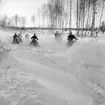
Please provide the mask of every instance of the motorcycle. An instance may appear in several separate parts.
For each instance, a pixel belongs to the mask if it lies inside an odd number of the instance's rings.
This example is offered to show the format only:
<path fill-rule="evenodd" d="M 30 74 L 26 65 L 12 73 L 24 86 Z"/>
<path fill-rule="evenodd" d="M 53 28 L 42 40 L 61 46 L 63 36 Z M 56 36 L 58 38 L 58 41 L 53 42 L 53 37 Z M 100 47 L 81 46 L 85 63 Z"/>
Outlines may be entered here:
<path fill-rule="evenodd" d="M 67 43 L 67 47 L 71 47 L 72 45 L 76 43 L 76 39 L 74 42 L 74 40 L 72 41 L 68 40 Z"/>
<path fill-rule="evenodd" d="M 19 37 L 19 43 L 22 43 L 22 39 L 23 38 Z"/>
<path fill-rule="evenodd" d="M 20 34 L 18 34 L 19 43 L 20 43 L 24 42 L 22 40 L 22 35 Z"/>
<path fill-rule="evenodd" d="M 61 34 L 57 34 L 56 36 L 55 34 L 55 39 L 57 42 L 61 42 L 62 41 L 62 37 Z"/>
<path fill-rule="evenodd" d="M 55 37 L 55 38 L 57 42 L 61 42 L 62 41 L 62 37 L 60 36 L 59 36 Z"/>
<path fill-rule="evenodd" d="M 39 44 L 37 40 L 35 39 L 33 39 L 29 45 L 32 46 L 39 47 Z"/>
<path fill-rule="evenodd" d="M 13 40 L 12 44 L 19 44 L 19 38 L 18 37 L 14 39 Z"/>
<path fill-rule="evenodd" d="M 27 35 L 26 33 L 25 38 L 28 39 L 29 37 L 28 33 Z"/>

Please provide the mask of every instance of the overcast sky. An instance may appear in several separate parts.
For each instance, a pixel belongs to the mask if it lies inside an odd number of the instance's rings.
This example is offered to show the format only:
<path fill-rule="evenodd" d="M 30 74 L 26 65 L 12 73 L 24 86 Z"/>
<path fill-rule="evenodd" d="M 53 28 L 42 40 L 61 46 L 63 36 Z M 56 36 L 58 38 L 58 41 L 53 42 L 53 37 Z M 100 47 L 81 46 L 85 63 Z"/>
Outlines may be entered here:
<path fill-rule="evenodd" d="M 9 16 L 15 16 L 13 15 L 17 14 L 21 16 L 26 16 L 28 19 L 29 21 L 29 19 L 33 14 L 37 15 L 38 8 L 40 8 L 42 4 L 46 2 L 48 0 L 4 0 L 2 4 L 3 4 L 1 9 L 0 14 L 7 14 Z"/>

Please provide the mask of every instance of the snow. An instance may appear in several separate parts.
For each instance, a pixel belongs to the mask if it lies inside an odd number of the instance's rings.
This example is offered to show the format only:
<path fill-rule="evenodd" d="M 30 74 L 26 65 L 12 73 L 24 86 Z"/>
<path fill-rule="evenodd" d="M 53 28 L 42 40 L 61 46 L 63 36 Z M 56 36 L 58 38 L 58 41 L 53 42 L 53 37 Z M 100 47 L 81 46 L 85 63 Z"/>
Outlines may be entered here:
<path fill-rule="evenodd" d="M 41 32 L 35 31 L 35 32 L 38 36 L 39 40 L 39 43 L 41 47 L 37 48 L 31 47 L 27 44 L 29 44 L 31 40 L 29 39 L 25 39 L 25 35 L 28 33 L 30 37 L 32 36 L 34 32 L 28 31 L 23 33 L 23 43 L 18 45 L 12 45 L 12 37 L 15 31 L 0 30 L 0 38 L 4 47 L 5 44 L 5 48 L 1 51 L 0 56 L 2 61 L 0 65 L 0 74 L 1 72 L 0 81 L 0 97 L 1 95 L 0 101 L 0 105 L 85 105 L 90 105 L 94 104 L 99 105 L 103 104 L 105 101 L 105 82 L 104 84 L 105 76 L 105 63 L 104 65 L 105 59 L 105 49 L 104 51 L 105 43 L 105 39 L 104 35 L 100 34 L 100 37 L 94 39 L 90 38 L 79 39 L 72 47 L 68 48 L 67 49 L 66 42 L 66 36 L 64 36 L 64 34 L 61 42 L 57 42 L 52 34 L 45 31 L 46 32 Z"/>

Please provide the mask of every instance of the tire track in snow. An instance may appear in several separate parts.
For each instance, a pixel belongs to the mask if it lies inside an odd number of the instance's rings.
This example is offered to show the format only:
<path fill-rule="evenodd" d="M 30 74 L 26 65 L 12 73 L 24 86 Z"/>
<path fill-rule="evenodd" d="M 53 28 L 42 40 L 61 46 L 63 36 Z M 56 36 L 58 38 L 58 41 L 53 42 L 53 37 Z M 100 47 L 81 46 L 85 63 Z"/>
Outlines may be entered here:
<path fill-rule="evenodd" d="M 78 102 L 76 103 L 80 102 L 81 99 L 81 102 L 87 102 L 87 104 L 90 99 L 89 95 L 87 91 L 89 91 L 85 85 L 81 84 L 80 81 L 73 77 L 74 76 L 68 77 L 68 76 L 58 72 L 53 69 L 41 64 L 41 65 L 38 63 L 27 60 L 20 58 L 14 58 L 22 64 L 20 65 L 24 65 L 25 67 L 23 71 L 26 72 L 28 69 L 28 72 L 35 74 L 36 78 L 36 80 L 47 88 L 53 91 L 55 91 L 59 94 L 65 98 L 74 102 Z M 83 88 L 84 92 L 82 90 Z"/>
<path fill-rule="evenodd" d="M 40 62 L 40 64 L 42 64 L 46 65 L 51 68 L 59 70 L 61 70 L 59 71 L 64 73 L 66 71 L 67 67 L 66 64 L 65 66 L 66 61 L 62 59 L 63 61 L 63 63 L 62 61 L 60 65 L 60 63 L 59 59 L 58 61 L 56 57 L 55 59 L 50 53 L 45 50 L 46 51 L 42 51 L 42 48 L 41 51 L 38 49 L 38 52 L 36 48 L 34 52 L 32 49 L 27 50 L 25 49 L 26 50 L 23 49 L 22 53 L 21 51 L 21 56 L 25 58 L 23 59 L 27 59 L 35 62 Z M 18 57 L 20 57 L 20 51 L 15 51 L 15 55 L 17 55 L 18 52 Z M 46 56 L 47 53 L 49 56 Z"/>
<path fill-rule="evenodd" d="M 16 67 L 16 71 L 17 70 L 21 72 L 28 73 L 35 75 L 37 81 L 49 90 L 58 94 L 62 98 L 66 99 L 70 101 L 74 104 L 76 105 L 80 104 L 82 105 L 87 104 L 91 101 L 91 97 L 90 94 L 92 90 L 80 81 L 71 75 L 67 75 L 59 71 L 62 71 L 56 69 L 61 69 L 60 67 L 58 68 L 57 66 L 55 67 L 54 68 L 49 66 L 50 64 L 52 67 L 53 62 L 46 63 L 46 61 L 48 62 L 42 53 L 39 50 L 39 54 L 42 57 L 38 56 L 38 53 L 32 51 L 27 51 L 27 49 L 22 49 L 17 47 L 15 51 L 12 52 L 12 57 L 14 57 L 17 62 L 18 60 L 18 63 Z M 43 60 L 42 62 L 39 60 Z M 36 50 L 37 52 L 37 49 Z"/>

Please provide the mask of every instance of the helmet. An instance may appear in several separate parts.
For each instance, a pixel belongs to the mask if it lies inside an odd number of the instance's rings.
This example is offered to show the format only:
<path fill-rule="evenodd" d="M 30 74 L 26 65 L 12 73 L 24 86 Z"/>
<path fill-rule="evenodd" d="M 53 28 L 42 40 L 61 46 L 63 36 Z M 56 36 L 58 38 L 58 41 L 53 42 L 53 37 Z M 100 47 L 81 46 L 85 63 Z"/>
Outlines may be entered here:
<path fill-rule="evenodd" d="M 36 36 L 35 32 L 34 35 L 35 36 Z"/>

